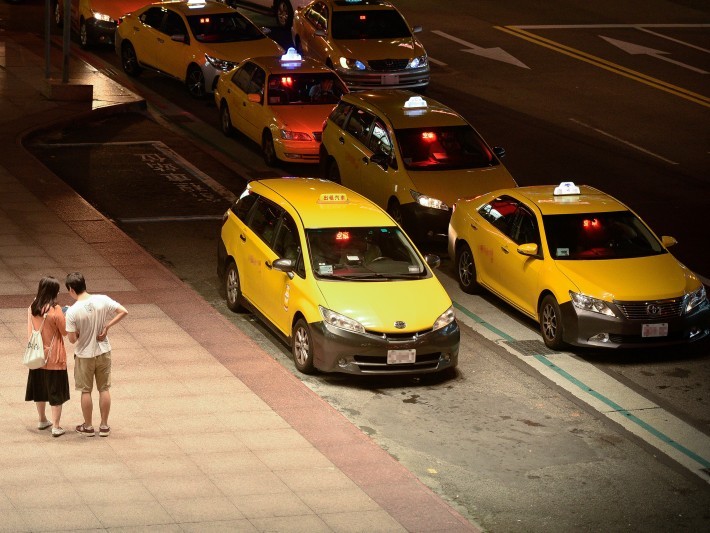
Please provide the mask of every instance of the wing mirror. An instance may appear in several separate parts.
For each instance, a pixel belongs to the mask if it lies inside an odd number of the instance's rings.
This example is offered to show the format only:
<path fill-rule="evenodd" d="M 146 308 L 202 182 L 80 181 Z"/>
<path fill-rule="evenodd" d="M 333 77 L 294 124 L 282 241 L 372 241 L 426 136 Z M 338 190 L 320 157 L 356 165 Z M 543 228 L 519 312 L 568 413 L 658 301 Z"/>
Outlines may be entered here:
<path fill-rule="evenodd" d="M 418 33 L 422 32 L 423 28 L 421 27 L 423 26 L 417 25 L 413 27 L 412 28 L 412 33 Z"/>
<path fill-rule="evenodd" d="M 428 266 L 432 268 L 437 268 L 440 266 L 441 260 L 439 256 L 434 254 L 426 254 L 425 256 L 425 260 Z"/>
<path fill-rule="evenodd" d="M 674 237 L 670 236 L 662 236 L 661 239 L 662 245 L 666 248 L 668 248 L 672 246 L 677 244 L 677 240 Z"/>
<path fill-rule="evenodd" d="M 257 93 L 248 93 L 247 97 L 249 102 L 258 103 L 262 102 L 261 101 L 261 95 Z"/>
<path fill-rule="evenodd" d="M 496 147 L 493 147 L 493 151 L 498 158 L 500 159 L 504 158 L 506 154 L 506 150 L 502 147 L 498 146 L 494 146 Z"/>
<path fill-rule="evenodd" d="M 538 256 L 538 245 L 534 243 L 526 243 L 521 245 L 517 249 L 518 253 L 522 255 L 529 256 Z"/>
<path fill-rule="evenodd" d="M 389 165 L 390 157 L 385 154 L 379 152 L 374 154 L 370 158 L 370 162 L 374 163 L 378 165 L 384 169 L 382 170 L 387 170 Z"/>

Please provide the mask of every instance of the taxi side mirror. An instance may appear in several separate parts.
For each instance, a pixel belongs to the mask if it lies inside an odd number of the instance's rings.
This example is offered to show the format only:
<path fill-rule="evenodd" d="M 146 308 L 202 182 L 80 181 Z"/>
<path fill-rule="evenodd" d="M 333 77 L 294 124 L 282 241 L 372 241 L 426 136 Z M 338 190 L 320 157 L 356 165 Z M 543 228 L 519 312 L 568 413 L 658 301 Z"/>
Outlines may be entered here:
<path fill-rule="evenodd" d="M 370 162 L 374 163 L 380 166 L 383 170 L 387 170 L 390 161 L 390 157 L 383 153 L 379 152 L 374 154 L 370 157 Z"/>
<path fill-rule="evenodd" d="M 440 266 L 441 260 L 439 256 L 434 254 L 426 254 L 425 256 L 425 260 L 428 266 L 432 268 L 437 268 Z"/>
<path fill-rule="evenodd" d="M 261 95 L 257 93 L 248 93 L 247 97 L 249 102 L 258 103 L 262 102 L 261 101 Z"/>
<path fill-rule="evenodd" d="M 278 271 L 283 272 L 289 275 L 289 279 L 293 277 L 293 273 L 295 270 L 295 263 L 292 259 L 280 258 L 272 261 L 272 268 Z"/>
<path fill-rule="evenodd" d="M 260 29 L 265 35 L 269 35 L 271 33 L 271 29 L 267 27 L 262 26 Z"/>
<path fill-rule="evenodd" d="M 326 35 L 325 31 L 321 29 L 317 29 L 316 31 L 315 29 L 314 35 L 318 36 L 325 37 Z"/>
<path fill-rule="evenodd" d="M 418 25 L 417 25 L 413 27 L 412 28 L 412 33 L 419 33 L 423 31 L 422 26 Z"/>
<path fill-rule="evenodd" d="M 661 239 L 662 245 L 666 248 L 668 248 L 676 244 L 677 244 L 677 240 L 674 237 L 670 236 L 662 236 Z"/>
<path fill-rule="evenodd" d="M 534 243 L 526 243 L 521 245 L 517 249 L 518 253 L 522 255 L 529 256 L 538 256 L 538 245 Z"/>
<path fill-rule="evenodd" d="M 494 154 L 500 159 L 504 158 L 506 154 L 506 150 L 502 147 L 498 146 L 494 146 L 493 149 Z"/>
<path fill-rule="evenodd" d="M 170 40 L 177 42 L 186 43 L 187 39 L 185 34 L 175 34 L 170 36 Z"/>

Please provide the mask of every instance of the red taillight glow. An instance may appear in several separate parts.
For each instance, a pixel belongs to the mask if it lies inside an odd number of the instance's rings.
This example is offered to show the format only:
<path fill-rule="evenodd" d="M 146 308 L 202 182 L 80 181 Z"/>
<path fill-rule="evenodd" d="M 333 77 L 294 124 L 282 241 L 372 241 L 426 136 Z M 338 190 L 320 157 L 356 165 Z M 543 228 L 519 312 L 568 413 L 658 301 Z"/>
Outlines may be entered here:
<path fill-rule="evenodd" d="M 287 86 L 291 86 L 293 85 L 293 81 L 292 77 L 288 76 L 285 76 L 281 78 L 281 81 L 282 85 Z"/>
<path fill-rule="evenodd" d="M 364 21 L 366 20 L 366 15 L 360 15 L 359 18 L 359 20 Z"/>

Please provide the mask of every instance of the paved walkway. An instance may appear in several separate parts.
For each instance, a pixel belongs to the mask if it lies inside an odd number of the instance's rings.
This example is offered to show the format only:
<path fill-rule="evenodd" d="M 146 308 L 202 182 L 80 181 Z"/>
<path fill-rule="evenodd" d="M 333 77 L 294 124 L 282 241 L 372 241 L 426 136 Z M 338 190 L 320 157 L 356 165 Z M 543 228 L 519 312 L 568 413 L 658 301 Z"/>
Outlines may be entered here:
<path fill-rule="evenodd" d="M 0 531 L 38 531 L 92 529 L 171 531 L 474 531 L 478 530 L 352 424 L 265 353 L 231 323 L 21 148 L 23 136 L 37 128 L 144 105 L 142 100 L 81 61 L 72 60 L 70 83 L 94 86 L 92 101 L 68 102 L 47 98 L 42 42 L 34 36 L 0 33 L 0 366 Z M 128 308 L 129 316 L 110 332 L 114 358 L 110 438 L 87 438 L 70 431 L 58 439 L 36 428 L 35 406 L 24 402 L 26 370 L 20 363 L 26 329 L 26 311 L 42 275 L 50 274 L 61 280 L 73 269 L 84 272 L 90 293 L 107 293 Z M 78 396 L 72 389 L 72 398 L 64 407 L 62 424 L 68 431 L 81 420 Z M 70 382 L 73 389 L 72 346 L 67 342 Z M 98 399 L 94 392 L 95 426 L 98 422 Z M 69 296 L 62 291 L 59 303 L 71 304 Z M 53 63 L 60 64 L 55 49 Z"/>

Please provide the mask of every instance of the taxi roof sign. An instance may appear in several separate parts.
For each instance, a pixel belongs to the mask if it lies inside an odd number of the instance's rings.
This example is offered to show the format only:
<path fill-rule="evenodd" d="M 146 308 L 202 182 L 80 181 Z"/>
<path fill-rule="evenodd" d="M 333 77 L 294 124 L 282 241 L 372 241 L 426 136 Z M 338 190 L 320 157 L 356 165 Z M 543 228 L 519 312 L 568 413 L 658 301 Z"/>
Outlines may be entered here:
<path fill-rule="evenodd" d="M 346 193 L 324 193 L 319 196 L 317 203 L 322 204 L 345 204 L 350 203 Z"/>
<path fill-rule="evenodd" d="M 427 102 L 420 96 L 413 96 L 408 98 L 404 105 L 404 109 L 418 109 L 427 108 L 428 106 Z"/>
<path fill-rule="evenodd" d="M 298 53 L 294 47 L 289 47 L 286 53 L 281 56 L 280 61 L 283 62 L 298 62 L 302 61 L 302 56 Z"/>
<path fill-rule="evenodd" d="M 555 187 L 554 192 L 554 196 L 573 195 L 579 195 L 580 191 L 579 187 L 574 184 L 574 182 L 561 182 L 559 186 Z"/>

